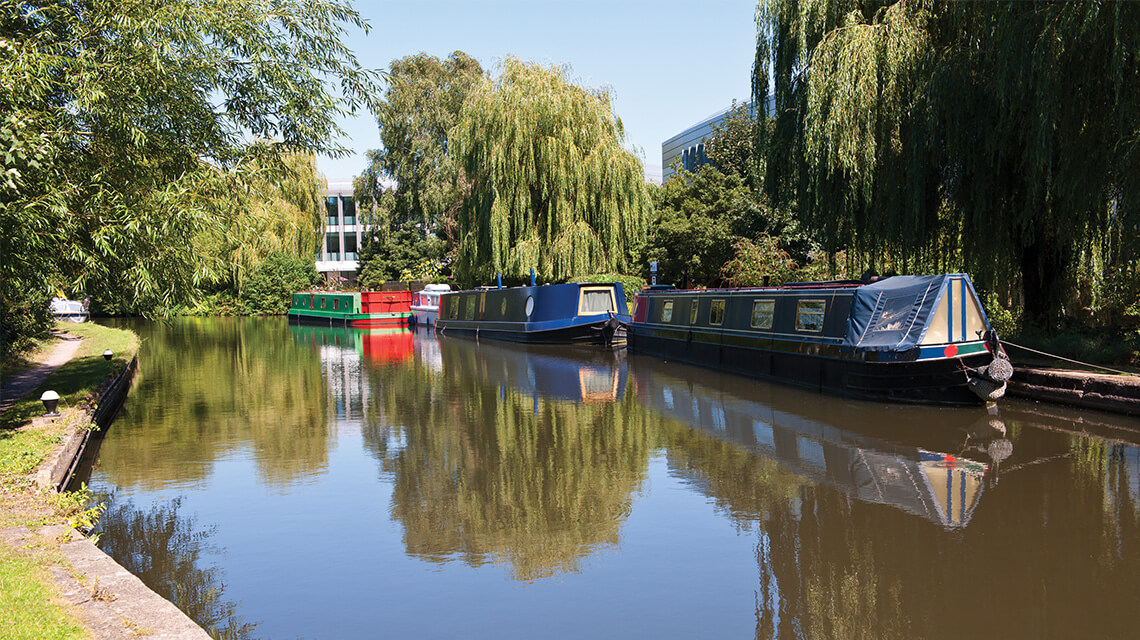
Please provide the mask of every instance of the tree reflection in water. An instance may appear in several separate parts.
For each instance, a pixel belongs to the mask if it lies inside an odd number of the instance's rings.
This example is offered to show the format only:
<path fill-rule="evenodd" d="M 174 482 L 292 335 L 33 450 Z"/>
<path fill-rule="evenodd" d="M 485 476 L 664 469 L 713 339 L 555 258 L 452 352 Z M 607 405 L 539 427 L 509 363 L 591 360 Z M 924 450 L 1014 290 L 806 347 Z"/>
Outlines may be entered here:
<path fill-rule="evenodd" d="M 209 543 L 216 527 L 199 527 L 195 517 L 182 514 L 182 498 L 154 504 L 149 510 L 137 509 L 131 501 L 116 500 L 113 494 L 98 497 L 109 505 L 100 522 L 100 548 L 157 593 L 173 603 L 213 637 L 220 640 L 251 640 L 257 623 L 248 623 L 237 614 L 238 603 L 224 600 L 225 587 L 220 567 L 205 564 L 203 553 L 217 552 Z"/>
<path fill-rule="evenodd" d="M 621 400 L 587 403 L 531 393 L 511 384 L 507 373 L 527 354 L 516 347 L 440 340 L 442 371 L 433 370 L 430 363 L 416 360 L 399 376 L 388 377 L 374 391 L 387 419 L 365 429 L 364 440 L 393 479 L 392 516 L 404 525 L 407 553 L 435 562 L 457 559 L 476 567 L 491 561 L 509 562 L 514 579 L 529 581 L 579 569 L 581 559 L 601 548 L 618 545 L 620 527 L 630 512 L 633 496 L 641 490 L 651 446 L 646 416 L 626 394 Z"/>

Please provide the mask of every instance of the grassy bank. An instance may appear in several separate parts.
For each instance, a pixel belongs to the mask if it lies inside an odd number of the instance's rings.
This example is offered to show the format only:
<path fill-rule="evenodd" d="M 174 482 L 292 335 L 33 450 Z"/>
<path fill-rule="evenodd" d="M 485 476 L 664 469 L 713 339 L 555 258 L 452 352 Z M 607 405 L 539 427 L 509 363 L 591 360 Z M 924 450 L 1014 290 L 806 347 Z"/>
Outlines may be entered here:
<path fill-rule="evenodd" d="M 72 359 L 58 368 L 36 389 L 29 393 L 0 418 L 0 528 L 25 527 L 33 531 L 45 526 L 64 524 L 75 526 L 88 525 L 95 512 L 87 510 L 86 492 L 56 495 L 36 489 L 31 478 L 40 463 L 55 448 L 73 425 L 87 426 L 90 422 L 83 407 L 94 399 L 113 374 L 122 370 L 136 354 L 139 344 L 137 336 L 131 332 L 88 323 L 82 325 L 58 324 L 55 329 L 83 340 Z M 61 564 L 59 552 L 49 544 L 17 549 L 0 543 L 0 616 L 0 640 L 20 638 L 88 638 L 66 606 L 55 601 L 55 589 L 49 581 L 49 566 Z M 38 398 L 45 389 L 55 390 L 61 397 L 59 409 L 62 416 L 51 422 L 32 421 L 44 411 Z M 45 357 L 60 340 L 52 339 L 25 356 L 22 361 L 5 363 L 5 381 L 9 371 L 27 369 Z M 104 359 L 103 352 L 109 348 L 115 355 L 110 361 Z"/>

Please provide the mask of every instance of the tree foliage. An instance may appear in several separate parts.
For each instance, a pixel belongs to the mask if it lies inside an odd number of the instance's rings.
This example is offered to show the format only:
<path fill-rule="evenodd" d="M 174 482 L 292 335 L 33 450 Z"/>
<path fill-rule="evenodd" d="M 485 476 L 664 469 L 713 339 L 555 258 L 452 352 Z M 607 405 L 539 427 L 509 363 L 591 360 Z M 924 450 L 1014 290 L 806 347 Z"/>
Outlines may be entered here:
<path fill-rule="evenodd" d="M 407 222 L 382 235 L 379 230 L 374 230 L 375 238 L 370 235 L 364 243 L 360 257 L 360 269 L 357 281 L 361 288 L 377 288 L 386 281 L 401 279 L 405 277 L 430 279 L 439 269 L 434 269 L 444 258 L 447 243 L 433 234 L 425 234 L 419 226 L 411 222 Z"/>
<path fill-rule="evenodd" d="M 487 280 L 499 271 L 506 277 L 523 278 L 533 266 L 544 280 L 564 280 L 578 274 L 631 270 L 644 236 L 651 203 L 640 160 L 622 147 L 624 132 L 621 120 L 614 115 L 607 89 L 585 89 L 570 82 L 567 68 L 548 68 L 508 57 L 498 78 L 477 87 L 464 103 L 457 126 L 451 133 L 450 146 L 466 182 L 458 224 L 457 276 L 467 281 Z"/>
<path fill-rule="evenodd" d="M 749 104 L 737 104 L 734 99 L 730 111 L 722 120 L 713 124 L 712 133 L 705 141 L 705 149 L 708 160 L 723 173 L 737 176 L 751 189 L 759 191 L 759 162 L 756 156 L 755 141 L 758 123 L 754 110 Z"/>
<path fill-rule="evenodd" d="M 1120 263 L 1134 248 L 1140 191 L 1140 8 L 1134 3 L 958 2 L 939 0 L 882 2 L 762 0 L 757 8 L 758 38 L 753 94 L 759 100 L 775 89 L 772 132 L 763 136 L 767 190 L 780 202 L 796 201 L 807 223 L 819 230 L 829 250 L 848 248 L 869 267 L 891 258 L 899 268 L 967 268 L 989 287 L 1021 285 L 1029 317 L 1043 325 L 1056 318 L 1082 252 L 1097 254 L 1102 264 Z"/>
<path fill-rule="evenodd" d="M 194 254 L 195 237 L 227 226 L 227 218 L 242 214 L 231 197 L 270 171 L 282 171 L 281 155 L 295 150 L 338 155 L 346 151 L 335 143 L 338 115 L 372 103 L 376 74 L 361 68 L 340 40 L 345 25 L 365 26 L 354 10 L 338 2 L 226 0 L 217 2 L 12 1 L 0 0 L 0 145 L 5 157 L 0 187 L 0 225 L 5 229 L 0 284 L 4 320 L 21 300 L 56 288 L 133 300 L 140 310 L 166 308 L 195 296 L 198 285 L 214 276 L 220 265 Z M 328 86 L 328 78 L 339 79 L 339 87 Z M 250 138 L 269 141 L 249 147 Z"/>
<path fill-rule="evenodd" d="M 762 196 L 747 187 L 741 177 L 734 173 L 724 173 L 710 165 L 703 165 L 695 173 L 680 169 L 660 188 L 654 191 L 655 219 L 649 230 L 646 251 L 646 260 L 657 261 L 661 282 L 682 285 L 715 285 L 724 282 L 741 282 L 744 277 L 751 283 L 752 277 L 732 271 L 737 267 L 746 268 L 750 274 L 764 268 L 755 264 L 757 246 L 770 247 L 794 262 L 805 263 L 813 245 L 789 213 L 768 207 Z M 789 270 L 781 269 L 760 274 L 778 277 Z M 781 263 L 773 255 L 773 261 L 763 263 L 770 267 Z"/>
<path fill-rule="evenodd" d="M 283 315 L 289 310 L 292 293 L 310 288 L 321 279 L 310 254 L 302 257 L 276 252 L 265 257 L 252 272 L 242 278 L 240 294 L 245 313 L 252 315 Z"/>
<path fill-rule="evenodd" d="M 487 80 L 479 62 L 462 51 L 455 51 L 445 61 L 422 52 L 393 61 L 387 78 L 388 84 L 378 108 L 377 116 L 382 148 L 368 152 L 369 166 L 356 182 L 355 195 L 365 211 L 377 204 L 386 184 L 395 183 L 395 203 L 389 222 L 397 226 L 409 221 L 427 225 L 431 229 L 441 228 L 448 237 L 453 234 L 459 196 L 456 179 L 457 170 L 448 153 L 450 131 L 456 125 L 461 107 L 472 89 Z"/>

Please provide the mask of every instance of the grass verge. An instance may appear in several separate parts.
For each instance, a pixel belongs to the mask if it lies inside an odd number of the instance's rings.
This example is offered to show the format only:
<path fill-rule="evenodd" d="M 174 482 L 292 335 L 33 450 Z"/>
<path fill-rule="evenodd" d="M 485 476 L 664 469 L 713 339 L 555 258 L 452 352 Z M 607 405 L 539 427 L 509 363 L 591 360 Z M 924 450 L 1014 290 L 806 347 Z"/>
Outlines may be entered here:
<path fill-rule="evenodd" d="M 69 614 L 63 605 L 53 602 L 45 569 L 33 557 L 23 556 L 5 545 L 0 545 L 0 593 L 5 594 L 0 600 L 0 638 L 7 640 L 44 640 L 86 638 L 87 634 Z"/>

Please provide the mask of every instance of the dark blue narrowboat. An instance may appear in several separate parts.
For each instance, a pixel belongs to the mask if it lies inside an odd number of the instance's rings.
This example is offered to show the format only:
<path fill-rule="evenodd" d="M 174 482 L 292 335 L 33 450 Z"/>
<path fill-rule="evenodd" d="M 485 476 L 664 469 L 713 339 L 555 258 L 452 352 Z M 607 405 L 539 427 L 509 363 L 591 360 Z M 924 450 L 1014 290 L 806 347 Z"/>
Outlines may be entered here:
<path fill-rule="evenodd" d="M 628 344 L 635 351 L 789 383 L 816 390 L 865 399 L 955 405 L 977 404 L 1001 398 L 1012 369 L 984 312 L 969 278 L 965 273 L 922 276 L 893 276 L 872 282 L 846 281 L 791 284 L 777 287 L 691 290 L 655 287 L 636 296 Z"/>
<path fill-rule="evenodd" d="M 446 293 L 441 296 L 436 330 L 447 335 L 468 335 L 482 338 L 538 344 L 595 344 L 616 347 L 626 345 L 626 328 L 630 319 L 621 283 L 578 283 L 502 288 L 487 288 Z"/>

